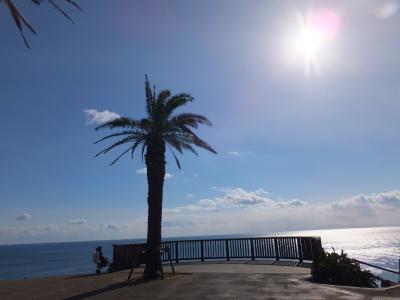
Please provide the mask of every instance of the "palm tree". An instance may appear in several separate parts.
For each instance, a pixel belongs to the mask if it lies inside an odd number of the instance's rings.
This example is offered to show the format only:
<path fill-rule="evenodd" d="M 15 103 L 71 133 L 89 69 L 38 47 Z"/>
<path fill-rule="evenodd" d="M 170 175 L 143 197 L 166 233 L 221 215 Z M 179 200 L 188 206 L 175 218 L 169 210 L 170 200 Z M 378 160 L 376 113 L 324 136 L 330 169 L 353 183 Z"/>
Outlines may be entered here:
<path fill-rule="evenodd" d="M 154 87 L 152 88 L 146 75 L 145 86 L 147 117 L 140 120 L 133 119 L 126 117 L 121 117 L 98 126 L 96 130 L 104 128 L 114 129 L 118 127 L 122 131 L 106 136 L 95 143 L 116 137 L 120 139 L 96 155 L 105 154 L 117 146 L 128 144 L 128 148 L 119 155 L 111 164 L 115 163 L 124 155 L 130 152 L 132 157 L 136 149 L 141 146 L 142 161 L 144 156 L 147 169 L 148 193 L 147 199 L 148 203 L 148 218 L 147 247 L 148 253 L 143 278 L 150 279 L 156 278 L 161 267 L 159 251 L 161 244 L 161 231 L 163 190 L 166 162 L 165 157 L 166 147 L 170 149 L 179 169 L 180 163 L 172 148 L 182 154 L 184 150 L 189 150 L 197 156 L 196 146 L 217 154 L 213 148 L 194 133 L 192 129 L 197 129 L 199 124 L 211 126 L 211 122 L 204 116 L 191 113 L 180 113 L 174 114 L 175 110 L 193 101 L 193 97 L 187 93 L 183 93 L 172 96 L 170 90 L 163 90 L 156 95 Z"/>
<path fill-rule="evenodd" d="M 8 8 L 16 24 L 16 25 L 20 32 L 23 40 L 27 48 L 31 48 L 30 47 L 24 35 L 23 30 L 23 25 L 27 28 L 34 34 L 36 34 L 36 31 L 27 18 L 22 14 L 20 10 L 14 2 L 14 0 L 0 0 L 0 3 L 4 3 Z M 43 2 L 47 2 L 72 22 L 74 21 L 71 18 L 54 0 L 29 0 L 34 4 L 39 5 L 43 3 Z M 72 5 L 81 10 L 78 4 L 73 0 L 62 0 Z"/>

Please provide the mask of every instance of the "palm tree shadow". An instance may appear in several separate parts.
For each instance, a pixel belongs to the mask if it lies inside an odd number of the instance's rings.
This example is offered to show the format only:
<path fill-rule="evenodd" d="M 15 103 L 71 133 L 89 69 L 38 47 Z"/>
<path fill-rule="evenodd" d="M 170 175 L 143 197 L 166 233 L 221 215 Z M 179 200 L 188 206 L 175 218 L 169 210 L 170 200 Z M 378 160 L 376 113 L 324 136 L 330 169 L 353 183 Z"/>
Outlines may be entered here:
<path fill-rule="evenodd" d="M 95 290 L 72 296 L 65 298 L 62 299 L 65 300 L 79 300 L 88 298 L 96 296 L 105 293 L 113 291 L 119 289 L 138 285 L 143 284 L 148 282 L 150 281 L 147 281 L 142 278 L 139 278 L 134 281 L 126 281 L 118 283 L 111 284 L 108 286 Z"/>
<path fill-rule="evenodd" d="M 67 279 L 77 279 L 82 278 L 93 277 L 101 275 L 102 274 L 82 274 L 80 275 L 69 276 L 65 278 Z"/>

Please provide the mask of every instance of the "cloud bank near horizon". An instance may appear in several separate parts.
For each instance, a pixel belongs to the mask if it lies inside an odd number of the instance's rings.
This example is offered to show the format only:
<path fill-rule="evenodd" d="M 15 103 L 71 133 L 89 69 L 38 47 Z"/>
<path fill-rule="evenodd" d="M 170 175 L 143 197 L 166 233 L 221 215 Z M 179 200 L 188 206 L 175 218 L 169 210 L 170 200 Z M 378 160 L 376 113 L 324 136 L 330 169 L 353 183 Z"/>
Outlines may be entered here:
<path fill-rule="evenodd" d="M 383 226 L 396 226 L 400 225 L 398 217 L 400 213 L 400 190 L 365 195 L 361 194 L 331 202 L 321 203 L 312 203 L 298 199 L 284 199 L 271 196 L 267 191 L 260 189 L 252 191 L 238 187 L 234 188 L 214 188 L 220 195 L 208 198 L 202 198 L 187 205 L 163 209 L 163 236 L 230 234 L 264 234 L 274 232 L 331 228 L 343 228 Z M 147 214 L 143 211 L 142 216 L 129 223 L 118 223 L 114 222 L 88 225 L 86 219 L 71 219 L 68 225 L 56 225 L 52 224 L 12 227 L 0 226 L 0 243 L 9 243 L 15 240 L 38 241 L 60 241 L 94 239 L 107 239 L 140 238 L 146 235 Z"/>
<path fill-rule="evenodd" d="M 71 219 L 69 220 L 69 224 L 74 225 L 83 225 L 87 223 L 87 220 L 82 218 L 78 218 L 76 219 Z"/>
<path fill-rule="evenodd" d="M 337 228 L 383 226 L 393 226 L 400 225 L 398 217 L 400 213 L 400 191 L 392 191 L 367 195 L 361 194 L 332 202 L 322 203 L 312 203 L 298 199 L 283 199 L 271 197 L 269 193 L 262 189 L 252 191 L 248 191 L 242 188 L 223 188 L 218 190 L 223 194 L 212 198 L 205 198 L 189 205 L 164 209 L 164 219 L 168 227 L 165 232 L 177 232 L 184 235 L 203 234 L 215 232 L 228 233 L 261 233 L 283 231 L 320 229 L 325 228 Z"/>

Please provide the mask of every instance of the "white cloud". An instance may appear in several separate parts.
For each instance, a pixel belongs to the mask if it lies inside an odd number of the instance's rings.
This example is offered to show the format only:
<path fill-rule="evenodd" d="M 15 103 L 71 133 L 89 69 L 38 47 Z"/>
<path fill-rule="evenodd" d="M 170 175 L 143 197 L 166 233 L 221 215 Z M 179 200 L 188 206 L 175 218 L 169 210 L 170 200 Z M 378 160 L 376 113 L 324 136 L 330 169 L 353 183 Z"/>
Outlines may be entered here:
<path fill-rule="evenodd" d="M 165 211 L 170 212 L 195 211 L 199 211 L 201 210 L 206 211 L 229 208 L 250 208 L 255 207 L 259 208 L 272 207 L 296 207 L 306 205 L 306 202 L 298 199 L 282 200 L 273 200 L 268 197 L 268 192 L 262 189 L 260 189 L 253 191 L 247 191 L 242 188 L 219 188 L 215 187 L 215 189 L 223 193 L 223 196 L 216 197 L 213 199 L 201 199 L 195 204 L 173 208 L 171 209 L 166 208 Z"/>
<path fill-rule="evenodd" d="M 176 220 L 178 221 L 164 221 L 162 225 L 162 226 L 167 227 L 188 227 L 196 225 L 195 223 L 188 221 L 182 221 Z"/>
<path fill-rule="evenodd" d="M 111 223 L 107 224 L 100 224 L 99 227 L 107 231 L 123 231 L 129 228 L 129 225 L 126 224 L 122 225 L 115 223 Z"/>
<path fill-rule="evenodd" d="M 396 208 L 400 208 L 400 191 L 391 191 L 387 192 L 369 195 L 365 195 L 361 194 L 339 201 L 332 203 L 332 207 L 335 209 L 350 209 L 367 208 L 371 208 L 371 209 L 379 207 L 380 208 L 391 207 Z"/>
<path fill-rule="evenodd" d="M 188 198 L 194 198 L 195 195 L 193 194 L 186 194 L 185 196 Z"/>
<path fill-rule="evenodd" d="M 17 218 L 18 221 L 22 221 L 27 220 L 32 218 L 32 215 L 28 213 L 24 213 L 19 216 Z"/>
<path fill-rule="evenodd" d="M 146 167 L 141 169 L 136 170 L 136 174 L 143 175 L 147 175 L 147 168 Z"/>
<path fill-rule="evenodd" d="M 83 225 L 87 223 L 87 220 L 85 219 L 79 218 L 77 219 L 71 219 L 69 220 L 69 224 L 74 225 Z"/>
<path fill-rule="evenodd" d="M 136 170 L 136 174 L 141 175 L 147 175 L 147 169 L 146 167 L 141 169 Z M 174 178 L 174 175 L 170 173 L 166 172 L 168 173 L 165 173 L 165 175 L 164 179 L 167 180 L 172 178 L 173 176 Z"/>
<path fill-rule="evenodd" d="M 261 233 L 282 231 L 327 228 L 361 227 L 380 226 L 395 226 L 400 225 L 399 214 L 400 216 L 400 191 L 395 191 L 366 195 L 359 195 L 328 203 L 312 203 L 297 199 L 284 199 L 271 197 L 264 189 L 249 191 L 238 187 L 236 188 L 216 188 L 223 195 L 207 199 L 202 199 L 189 205 L 163 209 L 164 219 L 169 224 L 185 224 L 182 228 L 170 226 L 164 230 L 171 235 L 192 235 L 197 234 L 201 235 L 213 233 Z"/>
<path fill-rule="evenodd" d="M 166 172 L 164 179 L 165 177 L 165 180 L 171 179 L 173 176 L 172 174 L 167 172 L 167 174 Z"/>
<path fill-rule="evenodd" d="M 89 124 L 101 124 L 115 119 L 120 117 L 120 115 L 114 112 L 108 111 L 109 110 L 99 111 L 95 109 L 87 109 L 83 111 L 86 115 L 86 123 Z"/>
<path fill-rule="evenodd" d="M 227 154 L 235 156 L 239 156 L 243 153 L 241 153 L 237 151 L 228 151 Z"/>

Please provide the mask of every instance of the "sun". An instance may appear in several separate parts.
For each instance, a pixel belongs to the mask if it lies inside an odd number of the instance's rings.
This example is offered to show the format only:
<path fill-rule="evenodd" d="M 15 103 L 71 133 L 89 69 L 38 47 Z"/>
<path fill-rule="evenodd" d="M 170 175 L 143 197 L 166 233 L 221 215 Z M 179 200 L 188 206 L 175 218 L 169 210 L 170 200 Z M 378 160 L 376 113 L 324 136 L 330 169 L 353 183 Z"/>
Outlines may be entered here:
<path fill-rule="evenodd" d="M 298 55 L 304 58 L 304 63 L 305 73 L 308 74 L 312 71 L 319 71 L 320 67 L 318 55 L 319 55 L 322 47 L 323 39 L 321 33 L 318 31 L 308 27 L 303 27 L 295 43 L 295 50 Z"/>
<path fill-rule="evenodd" d="M 304 63 L 304 71 L 307 75 L 313 72 L 319 72 L 321 69 L 321 61 L 328 50 L 329 52 L 329 46 L 337 35 L 339 28 L 339 18 L 333 11 L 327 10 L 323 10 L 312 13 L 310 12 L 305 16 L 299 13 L 297 15 L 297 25 L 298 23 L 297 33 L 293 35 L 292 40 L 291 47 L 294 52 L 294 56 Z"/>
<path fill-rule="evenodd" d="M 321 47 L 322 38 L 319 32 L 306 28 L 304 28 L 302 32 L 298 38 L 296 42 L 296 51 L 302 54 L 307 57 L 315 56 Z"/>

